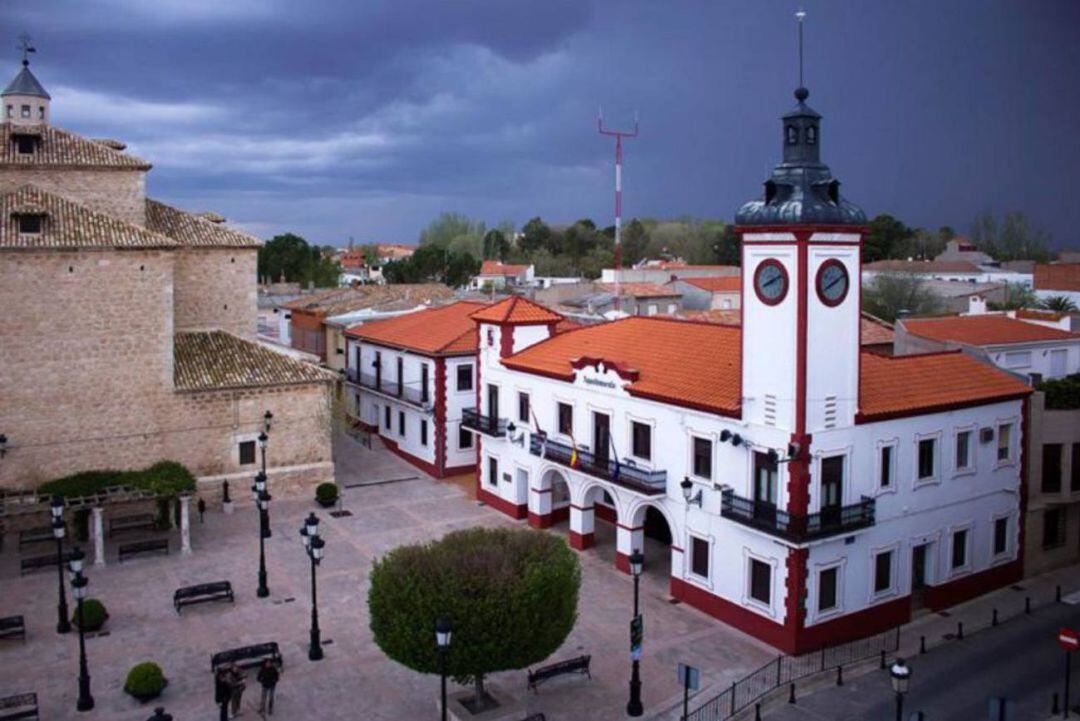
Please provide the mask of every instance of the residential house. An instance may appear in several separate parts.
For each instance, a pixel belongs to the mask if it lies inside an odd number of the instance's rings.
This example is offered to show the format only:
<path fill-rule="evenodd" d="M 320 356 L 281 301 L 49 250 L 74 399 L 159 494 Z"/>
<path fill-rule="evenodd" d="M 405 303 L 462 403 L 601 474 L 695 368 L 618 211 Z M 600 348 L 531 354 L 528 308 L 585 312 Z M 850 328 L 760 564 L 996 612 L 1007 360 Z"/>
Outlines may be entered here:
<path fill-rule="evenodd" d="M 499 261 L 485 260 L 482 264 L 479 274 L 473 278 L 470 287 L 475 290 L 487 291 L 492 289 L 501 290 L 509 288 L 527 288 L 533 286 L 535 271 L 533 264 L 523 265 L 505 264 Z"/>
<path fill-rule="evenodd" d="M 741 275 L 727 275 L 725 276 L 679 278 L 670 281 L 665 285 L 676 291 L 682 296 L 684 308 L 695 310 L 736 310 L 740 308 L 741 286 Z"/>
<path fill-rule="evenodd" d="M 1034 271 L 1034 289 L 1038 298 L 1043 299 L 1056 296 L 1063 296 L 1072 300 L 1076 306 L 1080 308 L 1080 262 L 1065 263 L 1036 264 Z"/>

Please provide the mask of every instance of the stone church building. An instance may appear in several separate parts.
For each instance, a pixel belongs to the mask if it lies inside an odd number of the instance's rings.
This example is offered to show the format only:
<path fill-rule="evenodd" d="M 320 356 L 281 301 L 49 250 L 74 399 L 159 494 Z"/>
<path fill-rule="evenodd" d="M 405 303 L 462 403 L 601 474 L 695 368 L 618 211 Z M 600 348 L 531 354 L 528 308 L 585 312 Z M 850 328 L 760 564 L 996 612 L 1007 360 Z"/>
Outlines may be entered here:
<path fill-rule="evenodd" d="M 50 124 L 50 97 L 23 60 L 23 67 L 3 92 L 0 131 L 0 435 L 7 437 L 0 469 L 0 489 L 33 487 L 47 480 L 81 470 L 144 467 L 164 458 L 182 462 L 198 477 L 201 496 L 216 499 L 225 478 L 235 482 L 235 500 L 244 500 L 260 461 L 256 440 L 271 412 L 267 454 L 270 492 L 284 495 L 332 478 L 331 421 L 333 374 L 278 354 L 256 342 L 256 262 L 261 240 L 227 227 L 220 215 L 188 213 L 146 196 L 146 176 L 152 165 L 127 153 L 121 141 L 85 138 Z"/>

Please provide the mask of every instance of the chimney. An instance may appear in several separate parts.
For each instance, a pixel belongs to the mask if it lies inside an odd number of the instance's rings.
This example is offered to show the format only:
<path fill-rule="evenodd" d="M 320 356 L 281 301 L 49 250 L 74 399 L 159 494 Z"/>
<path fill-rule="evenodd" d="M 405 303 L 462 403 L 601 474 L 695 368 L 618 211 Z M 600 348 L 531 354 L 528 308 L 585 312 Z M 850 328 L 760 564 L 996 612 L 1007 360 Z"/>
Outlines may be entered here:
<path fill-rule="evenodd" d="M 987 313 L 987 304 L 984 297 L 976 294 L 976 295 L 969 296 L 969 305 L 967 315 L 982 315 Z"/>

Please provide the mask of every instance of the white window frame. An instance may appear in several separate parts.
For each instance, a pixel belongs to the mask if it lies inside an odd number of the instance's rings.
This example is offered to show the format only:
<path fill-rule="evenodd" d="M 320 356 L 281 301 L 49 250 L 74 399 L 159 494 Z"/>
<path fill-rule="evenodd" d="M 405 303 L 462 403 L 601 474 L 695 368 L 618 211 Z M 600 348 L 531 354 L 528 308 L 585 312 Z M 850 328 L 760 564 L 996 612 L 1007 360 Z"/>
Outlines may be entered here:
<path fill-rule="evenodd" d="M 846 558 L 841 558 L 826 563 L 814 564 L 812 601 L 808 610 L 810 618 L 813 622 L 821 621 L 843 614 L 845 609 L 843 588 L 844 590 Z M 829 609 L 823 610 L 819 609 L 821 591 L 820 578 L 821 573 L 831 569 L 836 569 L 836 605 Z"/>
<path fill-rule="evenodd" d="M 744 546 L 743 553 L 743 569 L 742 600 L 743 606 L 771 618 L 776 618 L 777 574 L 778 560 L 754 552 Z M 769 590 L 770 600 L 768 606 L 751 595 L 752 576 L 751 571 L 751 560 L 761 562 L 770 567 L 770 586 Z"/>
<path fill-rule="evenodd" d="M 246 468 L 250 466 L 259 466 L 260 451 L 258 444 L 258 434 L 252 433 L 248 434 L 240 434 L 235 437 L 235 462 L 238 468 Z M 254 445 L 254 457 L 252 463 L 241 463 L 240 444 L 251 441 Z"/>
<path fill-rule="evenodd" d="M 994 458 L 994 468 L 996 469 L 1014 466 L 1017 462 L 1017 451 L 1019 431 L 1019 425 L 1015 417 L 996 419 L 994 427 L 995 435 L 993 448 Z M 1006 450 L 1008 455 L 1005 459 L 999 459 L 998 454 L 1001 433 L 1001 429 L 1006 426 L 1009 426 L 1009 436 Z"/>
<path fill-rule="evenodd" d="M 901 560 L 901 542 L 896 542 L 887 545 L 870 548 L 869 552 L 868 595 L 868 603 L 873 604 L 882 600 L 891 598 L 899 594 L 900 589 L 899 576 L 899 571 Z M 881 591 L 876 591 L 876 571 L 877 557 L 884 553 L 891 553 L 890 573 L 889 586 Z"/>
<path fill-rule="evenodd" d="M 559 417 L 559 403 L 565 404 L 571 406 L 571 428 L 576 431 L 578 429 L 576 404 L 573 400 L 563 396 L 553 395 L 552 399 L 554 402 L 553 412 L 554 420 L 552 437 L 569 441 L 577 438 L 576 434 L 572 437 L 571 435 L 563 433 L 560 428 Z"/>
<path fill-rule="evenodd" d="M 718 439 L 716 434 L 711 432 L 701 432 L 691 428 L 687 430 L 687 444 L 688 454 L 686 463 L 687 471 L 686 475 L 690 480 L 711 486 L 714 482 L 717 466 L 717 449 Z M 710 470 L 712 475 L 708 477 L 696 475 L 694 465 L 694 441 L 697 438 L 708 441 L 710 445 Z"/>
<path fill-rule="evenodd" d="M 973 547 L 974 543 L 973 522 L 967 521 L 949 527 L 947 552 L 948 558 L 948 578 L 954 578 L 971 573 L 973 565 Z M 953 555 L 955 534 L 966 531 L 965 546 L 965 560 L 960 566 L 955 565 Z"/>
<path fill-rule="evenodd" d="M 876 495 L 880 495 L 888 493 L 896 493 L 898 484 L 898 462 L 899 438 L 895 437 L 890 439 L 877 441 L 875 449 L 875 473 L 874 484 Z M 881 485 L 882 465 L 882 452 L 884 448 L 891 448 L 890 459 L 891 470 L 890 475 L 890 485 L 886 487 Z"/>
<path fill-rule="evenodd" d="M 952 474 L 954 478 L 959 476 L 975 474 L 977 470 L 978 424 L 969 424 L 971 425 L 960 426 L 954 429 L 952 436 L 952 455 L 951 462 Z M 957 465 L 957 445 L 959 437 L 963 433 L 969 433 L 968 452 L 968 465 L 963 467 Z"/>
<path fill-rule="evenodd" d="M 688 532 L 688 540 L 684 554 L 685 569 L 684 578 L 697 585 L 709 589 L 713 589 L 714 567 L 714 536 L 693 532 Z M 693 570 L 693 539 L 704 541 L 708 548 L 708 568 L 709 576 L 705 577 L 696 574 Z"/>
<path fill-rule="evenodd" d="M 943 434 L 940 430 L 928 433 L 918 433 L 914 434 L 913 450 L 914 454 L 912 474 L 913 482 L 913 488 L 917 489 L 926 486 L 941 483 L 942 467 L 942 444 Z M 919 455 L 920 443 L 925 440 L 935 440 L 934 447 L 933 474 L 925 478 L 919 478 Z"/>
<path fill-rule="evenodd" d="M 1011 510 L 990 515 L 990 533 L 989 554 L 991 561 L 990 566 L 1010 562 L 1015 559 L 1016 536 L 1018 532 L 1018 525 L 1014 520 L 1015 514 Z M 994 549 L 997 521 L 1006 519 L 1007 527 L 1005 550 L 997 554 Z"/>
<path fill-rule="evenodd" d="M 458 440 L 456 444 L 458 451 L 462 451 L 475 449 L 476 445 L 476 441 L 475 434 L 470 431 L 466 430 L 464 435 L 461 434 L 461 426 L 459 423 Z M 461 440 L 466 437 L 470 438 L 470 445 L 466 446 L 461 446 Z"/>
<path fill-rule="evenodd" d="M 626 457 L 631 458 L 638 467 L 652 469 L 657 461 L 657 424 L 655 419 L 642 417 L 628 412 L 626 418 L 627 450 Z M 651 458 L 643 458 L 635 455 L 633 445 L 633 426 L 635 422 L 649 427 L 649 441 Z"/>
<path fill-rule="evenodd" d="M 471 361 L 469 362 L 454 364 L 454 384 L 455 392 L 460 394 L 473 393 L 476 391 L 477 382 L 476 371 L 476 363 Z M 469 366 L 471 378 L 471 386 L 467 389 L 461 389 L 458 376 L 460 368 Z"/>
<path fill-rule="evenodd" d="M 1023 369 L 1032 367 L 1033 358 L 1033 354 L 1031 350 L 1023 351 L 1005 351 L 1002 355 L 1002 367 L 1008 369 Z M 1010 357 L 1017 360 L 1018 356 L 1021 362 L 1011 362 Z M 1026 362 L 1024 359 L 1026 356 Z"/>
<path fill-rule="evenodd" d="M 820 512 L 823 498 L 822 473 L 822 464 L 824 460 L 839 457 L 843 457 L 842 470 L 842 491 L 841 506 L 847 505 L 853 491 L 851 487 L 851 468 L 853 447 L 849 445 L 821 451 L 814 454 L 812 473 L 816 482 L 812 484 L 812 509 Z"/>

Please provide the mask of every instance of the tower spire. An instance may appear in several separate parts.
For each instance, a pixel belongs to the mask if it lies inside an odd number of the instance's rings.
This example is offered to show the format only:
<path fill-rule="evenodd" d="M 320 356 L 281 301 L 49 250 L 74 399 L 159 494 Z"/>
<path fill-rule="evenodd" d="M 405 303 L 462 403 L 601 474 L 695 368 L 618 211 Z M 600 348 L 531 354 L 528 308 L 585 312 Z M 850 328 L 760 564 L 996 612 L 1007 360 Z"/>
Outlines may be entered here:
<path fill-rule="evenodd" d="M 31 37 L 25 32 L 19 36 L 20 43 L 18 49 L 22 51 L 23 56 L 22 60 L 22 64 L 25 68 L 29 66 L 29 53 L 36 53 L 36 48 L 31 45 Z"/>
<path fill-rule="evenodd" d="M 809 92 L 805 86 L 804 77 L 803 28 L 806 12 L 801 8 L 794 14 L 797 21 L 797 35 L 799 83 L 795 93 L 795 98 L 801 102 L 808 98 Z"/>

